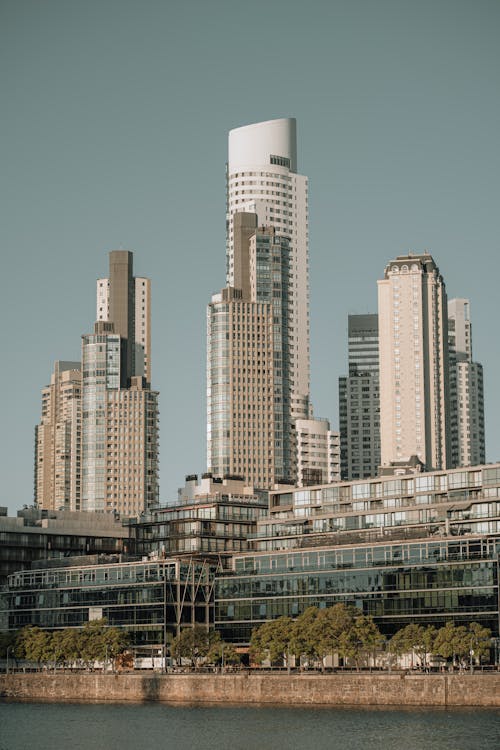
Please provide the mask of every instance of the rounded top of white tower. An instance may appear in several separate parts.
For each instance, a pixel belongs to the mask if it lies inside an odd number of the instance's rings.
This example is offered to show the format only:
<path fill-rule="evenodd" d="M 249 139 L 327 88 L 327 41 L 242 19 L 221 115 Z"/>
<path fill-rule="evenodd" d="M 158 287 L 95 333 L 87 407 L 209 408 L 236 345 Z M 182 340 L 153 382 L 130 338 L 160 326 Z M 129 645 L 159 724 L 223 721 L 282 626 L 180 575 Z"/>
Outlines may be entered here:
<path fill-rule="evenodd" d="M 268 169 L 270 165 L 287 166 L 291 172 L 297 172 L 296 118 L 281 118 L 252 124 L 234 129 L 229 132 L 228 147 L 228 166 L 229 174 L 255 167 Z"/>

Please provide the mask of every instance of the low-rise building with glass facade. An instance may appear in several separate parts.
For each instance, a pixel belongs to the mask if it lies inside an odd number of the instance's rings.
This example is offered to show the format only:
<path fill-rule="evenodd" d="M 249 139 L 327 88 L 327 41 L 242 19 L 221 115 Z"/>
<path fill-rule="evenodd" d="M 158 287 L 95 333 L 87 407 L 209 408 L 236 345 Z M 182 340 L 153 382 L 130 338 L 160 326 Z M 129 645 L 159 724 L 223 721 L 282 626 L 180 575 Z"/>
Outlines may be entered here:
<path fill-rule="evenodd" d="M 295 617 L 309 606 L 328 607 L 340 602 L 357 606 L 367 615 L 372 615 L 383 632 L 389 635 L 411 622 L 440 626 L 450 619 L 459 624 L 477 620 L 499 636 L 500 464 L 457 470 L 389 477 L 271 493 L 269 516 L 258 523 L 258 531 L 253 541 L 254 552 L 233 556 L 232 571 L 219 574 L 216 585 L 215 626 L 227 640 L 248 643 L 252 628 L 267 620 L 284 615 Z"/>
<path fill-rule="evenodd" d="M 82 564 L 75 560 L 74 565 L 66 567 L 54 567 L 15 573 L 9 577 L 8 590 L 3 596 L 3 618 L 7 620 L 9 630 L 18 630 L 27 625 L 34 625 L 49 630 L 73 627 L 83 627 L 88 621 L 106 618 L 108 625 L 124 627 L 130 635 L 133 646 L 153 646 L 160 649 L 185 626 L 200 623 L 209 626 L 213 621 L 213 589 L 217 564 L 193 558 L 120 562 L 118 557 L 110 557 L 107 561 L 95 559 L 92 564 Z"/>
<path fill-rule="evenodd" d="M 154 555 L 160 557 L 185 554 L 200 554 L 207 557 L 214 556 L 226 560 L 236 552 L 246 551 L 250 548 L 248 540 L 257 531 L 257 520 L 268 513 L 268 492 L 255 489 L 238 478 L 215 478 L 207 472 L 199 481 L 197 475 L 189 475 L 183 488 L 179 489 L 177 502 L 145 513 L 138 519 L 128 521 L 135 541 L 135 548 L 138 555 Z"/>
<path fill-rule="evenodd" d="M 60 559 L 64 560 L 71 556 L 103 554 L 119 554 L 133 551 L 133 540 L 129 540 L 129 530 L 125 528 L 115 514 L 96 514 L 83 512 L 43 510 L 35 508 L 26 508 L 18 512 L 16 517 L 8 517 L 6 508 L 0 508 L 0 587 L 6 583 L 8 575 L 19 570 L 29 569 L 34 562 L 40 560 Z"/>

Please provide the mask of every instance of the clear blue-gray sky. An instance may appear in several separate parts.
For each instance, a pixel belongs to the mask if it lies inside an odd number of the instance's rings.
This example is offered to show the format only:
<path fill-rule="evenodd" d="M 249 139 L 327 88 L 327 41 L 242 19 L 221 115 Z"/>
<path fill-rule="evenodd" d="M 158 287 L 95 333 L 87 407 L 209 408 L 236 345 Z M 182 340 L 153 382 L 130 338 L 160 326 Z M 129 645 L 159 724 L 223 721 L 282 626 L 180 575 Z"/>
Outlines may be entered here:
<path fill-rule="evenodd" d="M 326 416 L 338 427 L 337 381 L 346 370 L 347 313 L 376 311 L 376 282 L 388 261 L 400 253 L 428 249 L 438 261 L 449 295 L 471 298 L 474 355 L 485 367 L 488 461 L 500 459 L 499 337 L 500 97 L 500 3 L 494 0 L 258 0 L 0 0 L 0 207 L 0 245 L 2 257 L 1 476 L 0 503 L 14 512 L 33 497 L 33 430 L 40 417 L 40 389 L 49 379 L 54 359 L 80 359 L 80 335 L 92 330 L 95 314 L 95 279 L 106 274 L 109 249 L 134 249 L 136 275 L 148 275 L 153 281 L 153 384 L 161 393 L 161 500 L 172 500 L 185 475 L 205 469 L 205 310 L 211 294 L 225 285 L 225 171 L 227 131 L 242 124 L 291 115 L 298 120 L 299 171 L 310 177 L 311 362 L 313 402 L 317 416 Z"/>

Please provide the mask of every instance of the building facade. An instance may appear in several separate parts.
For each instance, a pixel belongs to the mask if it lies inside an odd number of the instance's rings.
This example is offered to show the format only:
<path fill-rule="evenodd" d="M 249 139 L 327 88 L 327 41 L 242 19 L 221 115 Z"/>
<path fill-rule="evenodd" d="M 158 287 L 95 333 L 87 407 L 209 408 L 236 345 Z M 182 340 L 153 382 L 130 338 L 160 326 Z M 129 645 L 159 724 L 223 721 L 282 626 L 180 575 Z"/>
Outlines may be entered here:
<path fill-rule="evenodd" d="M 450 386 L 452 461 L 453 466 L 466 466 L 485 463 L 485 430 L 484 407 L 483 369 L 481 364 L 473 361 L 472 350 L 472 329 L 470 317 L 470 304 L 468 299 L 453 299 L 448 302 L 448 327 L 450 358 Z"/>
<path fill-rule="evenodd" d="M 134 277 L 134 373 L 145 377 L 147 382 L 151 383 L 151 280 L 144 277 Z M 110 317 L 110 278 L 102 278 L 97 280 L 96 301 L 96 320 L 108 321 Z"/>
<path fill-rule="evenodd" d="M 208 626 L 213 620 L 213 589 L 217 565 L 194 557 L 180 559 L 137 561 L 120 561 L 116 555 L 105 561 L 83 564 L 74 558 L 73 565 L 64 567 L 48 567 L 15 573 L 9 577 L 8 592 L 3 596 L 4 614 L 10 630 L 18 630 L 29 624 L 48 630 L 83 627 L 87 622 L 105 618 L 108 625 L 124 628 L 130 636 L 132 645 L 137 648 L 146 647 L 154 648 L 156 654 L 161 655 L 173 637 L 179 634 L 182 628 L 198 623 Z"/>
<path fill-rule="evenodd" d="M 340 480 L 340 434 L 331 430 L 329 420 L 320 418 L 312 419 L 296 419 L 295 424 L 297 451 L 297 486 L 301 487 L 322 484 Z"/>
<path fill-rule="evenodd" d="M 274 381 L 273 363 L 272 306 L 266 302 L 242 301 L 240 291 L 228 288 L 214 296 L 208 308 L 207 325 L 208 356 L 207 361 L 207 461 L 208 471 L 219 477 L 238 475 L 250 484 L 260 487 L 269 487 L 276 483 L 282 446 L 275 443 Z"/>
<path fill-rule="evenodd" d="M 451 437 L 449 395 L 449 362 L 447 300 L 444 281 L 433 259 L 429 254 L 416 255 L 400 256 L 387 265 L 384 278 L 378 282 L 380 387 L 381 466 L 409 460 L 416 455 L 428 470 L 451 467 Z"/>
<path fill-rule="evenodd" d="M 0 608 L 12 631 L 31 623 L 48 628 L 77 627 L 100 617 L 130 630 L 135 644 L 162 647 L 179 628 L 198 622 L 213 624 L 227 642 L 248 645 L 253 627 L 283 615 L 297 617 L 310 606 L 328 607 L 341 602 L 371 616 L 387 638 L 410 622 L 439 627 L 450 620 L 459 626 L 478 622 L 499 636 L 500 477 L 499 463 L 436 472 L 398 475 L 305 488 L 282 488 L 270 493 L 268 510 L 263 513 L 258 498 L 239 491 L 242 485 L 218 482 L 210 477 L 188 478 L 178 505 L 144 518 L 144 534 L 132 527 L 128 544 L 133 545 L 134 531 L 144 559 L 124 563 L 123 558 L 91 560 L 40 562 L 28 572 L 10 575 Z M 242 530 L 237 523 L 256 530 L 247 536 L 248 549 L 225 555 L 213 547 L 199 555 L 168 558 L 162 544 L 171 538 L 173 546 L 182 538 L 239 540 Z M 254 517 L 242 516 L 241 509 L 251 509 Z M 213 495 L 217 484 L 223 486 L 219 497 Z"/>
<path fill-rule="evenodd" d="M 463 625 L 475 621 L 489 628 L 496 638 L 499 634 L 500 472 L 500 464 L 465 469 L 346 482 L 328 486 L 271 492 L 269 517 L 259 519 L 253 552 L 233 556 L 231 571 L 222 571 L 217 578 L 215 597 L 215 626 L 226 640 L 248 644 L 252 629 L 267 620 L 283 616 L 297 617 L 309 606 L 328 607 L 340 602 L 357 607 L 363 614 L 372 616 L 383 633 L 389 636 L 409 623 L 442 626 L 448 621 Z"/>
<path fill-rule="evenodd" d="M 348 315 L 348 376 L 339 378 L 339 417 L 342 479 L 354 479 L 377 476 L 381 460 L 380 449 L 380 401 L 379 358 L 378 315 L 374 314 Z"/>
<path fill-rule="evenodd" d="M 179 489 L 177 502 L 143 514 L 139 519 L 129 523 L 129 527 L 133 526 L 136 554 L 143 556 L 153 556 L 162 559 L 166 557 L 195 554 L 218 560 L 225 567 L 229 558 L 236 552 L 247 551 L 250 547 L 250 538 L 257 532 L 257 519 L 266 514 L 268 507 L 268 493 L 249 487 L 242 480 L 215 478 L 206 473 L 199 479 L 196 474 L 188 476 L 184 487 Z"/>
<path fill-rule="evenodd" d="M 231 286 L 237 286 L 238 262 L 235 258 L 235 234 L 234 218 L 237 213 L 248 212 L 257 214 L 259 226 L 274 227 L 277 234 L 289 239 L 290 248 L 289 299 L 289 343 L 294 356 L 291 360 L 291 397 L 292 413 L 294 417 L 307 418 L 310 410 L 309 405 L 309 324 L 308 217 L 307 178 L 297 173 L 296 121 L 292 118 L 284 118 L 245 126 L 230 131 L 229 136 L 227 176 L 227 283 Z"/>
<path fill-rule="evenodd" d="M 79 510 L 81 501 L 81 429 L 82 377 L 80 362 L 56 361 L 50 383 L 42 391 L 42 411 L 40 423 L 35 427 L 34 496 L 35 505 L 42 509 L 58 510 L 60 509 Z"/>
<path fill-rule="evenodd" d="M 113 324 L 108 322 L 97 322 L 94 333 L 82 336 L 83 392 L 82 446 L 82 493 L 81 510 L 93 512 L 108 512 L 115 511 L 128 516 L 138 515 L 146 508 L 156 506 L 159 500 L 158 467 L 159 430 L 158 425 L 158 393 L 150 390 L 149 385 L 144 378 L 137 376 L 129 379 L 129 388 L 121 388 L 121 339 L 113 330 Z"/>
<path fill-rule="evenodd" d="M 147 280 L 133 278 L 133 254 L 127 251 L 112 251 L 110 255 L 110 279 L 98 281 L 98 318 L 93 333 L 82 336 L 82 381 L 83 403 L 82 428 L 82 491 L 81 510 L 96 512 L 117 511 L 126 516 L 136 516 L 147 508 L 157 506 L 159 499 L 158 472 L 158 393 L 151 390 L 149 382 L 143 374 L 150 364 L 150 352 L 147 348 L 140 356 L 141 343 L 137 347 L 136 332 L 140 333 L 143 319 L 137 320 L 137 306 L 144 307 L 145 335 L 148 341 L 150 296 L 149 285 L 141 283 Z"/>
<path fill-rule="evenodd" d="M 83 561 L 83 556 L 94 555 L 119 554 L 132 551 L 133 541 L 129 541 L 129 532 L 114 514 L 89 514 L 65 510 L 55 511 L 36 508 L 26 508 L 18 512 L 16 517 L 7 517 L 7 508 L 0 508 L 0 587 L 6 584 L 8 575 L 19 570 L 30 569 L 33 562 L 41 560 L 54 560 L 65 561 L 70 556 L 80 556 Z"/>
<path fill-rule="evenodd" d="M 234 258 L 236 280 L 241 288 L 227 287 L 213 297 L 207 313 L 207 469 L 216 476 L 237 475 L 253 486 L 267 488 L 281 482 L 293 482 L 296 474 L 295 450 L 292 423 L 291 384 L 291 362 L 289 334 L 290 317 L 289 290 L 290 246 L 288 238 L 278 235 L 272 227 L 257 227 L 257 215 L 241 212 L 234 216 L 235 247 Z"/>

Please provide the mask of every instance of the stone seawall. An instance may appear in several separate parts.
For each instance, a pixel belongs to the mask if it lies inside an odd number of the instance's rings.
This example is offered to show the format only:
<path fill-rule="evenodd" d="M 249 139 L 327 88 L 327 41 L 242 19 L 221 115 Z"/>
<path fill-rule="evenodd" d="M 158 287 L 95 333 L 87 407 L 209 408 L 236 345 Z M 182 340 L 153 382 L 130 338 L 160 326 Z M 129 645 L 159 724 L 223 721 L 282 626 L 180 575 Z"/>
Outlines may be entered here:
<path fill-rule="evenodd" d="M 356 706 L 430 706 L 442 707 L 465 706 L 500 707 L 500 674 L 393 674 L 332 674 L 328 675 L 308 674 L 292 675 L 264 673 L 215 675 L 199 674 L 168 675 L 144 674 L 105 675 L 95 673 L 67 674 L 32 673 L 18 674 L 0 675 L 0 697 L 9 700 L 30 701 L 79 702 L 88 701 L 139 702 L 158 701 L 168 703 L 199 704 L 219 703 L 246 704 Z"/>

